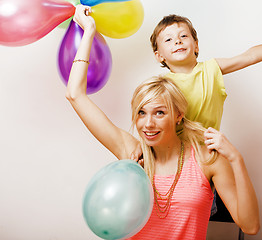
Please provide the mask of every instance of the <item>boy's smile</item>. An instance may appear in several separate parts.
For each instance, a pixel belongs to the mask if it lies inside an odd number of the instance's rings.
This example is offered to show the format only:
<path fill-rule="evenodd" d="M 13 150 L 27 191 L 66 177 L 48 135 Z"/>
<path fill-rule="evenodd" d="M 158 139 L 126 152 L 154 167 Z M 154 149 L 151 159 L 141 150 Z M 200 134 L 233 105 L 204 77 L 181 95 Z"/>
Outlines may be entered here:
<path fill-rule="evenodd" d="M 196 63 L 196 57 L 195 53 L 198 52 L 198 43 L 194 40 L 188 27 L 186 23 L 180 22 L 182 23 L 175 23 L 171 25 L 166 27 L 165 29 L 160 32 L 156 40 L 158 48 L 155 53 L 156 57 L 159 62 L 165 62 L 171 69 L 172 66 L 181 65 L 187 64 L 192 62 Z"/>

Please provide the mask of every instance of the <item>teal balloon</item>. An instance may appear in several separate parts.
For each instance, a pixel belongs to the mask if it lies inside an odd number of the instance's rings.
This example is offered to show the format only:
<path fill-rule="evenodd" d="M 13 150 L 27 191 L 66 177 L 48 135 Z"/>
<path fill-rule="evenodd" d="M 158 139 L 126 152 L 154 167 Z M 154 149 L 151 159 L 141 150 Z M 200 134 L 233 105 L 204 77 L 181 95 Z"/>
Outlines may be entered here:
<path fill-rule="evenodd" d="M 91 7 L 96 5 L 99 4 L 106 2 L 119 2 L 132 1 L 130 0 L 80 0 L 81 4 L 89 6 L 91 6 Z"/>
<path fill-rule="evenodd" d="M 141 230 L 148 220 L 151 214 L 153 206 L 153 192 L 151 182 L 141 166 L 132 160 L 119 160 L 121 161 L 114 162 L 106 166 L 96 173 L 87 186 L 83 201 L 83 214 L 86 222 L 90 229 L 98 236 L 104 239 L 122 239 L 130 237 L 134 235 Z"/>

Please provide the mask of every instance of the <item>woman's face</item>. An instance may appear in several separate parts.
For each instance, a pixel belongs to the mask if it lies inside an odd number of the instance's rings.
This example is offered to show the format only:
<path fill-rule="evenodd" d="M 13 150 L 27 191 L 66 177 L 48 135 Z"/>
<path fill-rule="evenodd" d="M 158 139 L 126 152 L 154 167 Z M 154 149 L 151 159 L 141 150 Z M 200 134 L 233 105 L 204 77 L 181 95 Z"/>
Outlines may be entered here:
<path fill-rule="evenodd" d="M 143 106 L 138 113 L 138 117 L 136 123 L 136 127 L 139 134 L 147 145 L 154 147 L 155 146 L 162 146 L 166 145 L 176 136 L 176 132 L 175 128 L 178 115 L 176 112 L 173 120 L 171 112 L 168 108 L 165 102 L 162 98 L 156 98 Z"/>

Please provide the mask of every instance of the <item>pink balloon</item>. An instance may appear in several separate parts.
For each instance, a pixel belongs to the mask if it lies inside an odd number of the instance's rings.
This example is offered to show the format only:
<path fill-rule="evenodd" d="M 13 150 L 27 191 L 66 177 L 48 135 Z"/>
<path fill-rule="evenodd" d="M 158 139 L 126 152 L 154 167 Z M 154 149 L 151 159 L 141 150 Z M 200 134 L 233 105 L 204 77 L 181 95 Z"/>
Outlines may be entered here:
<path fill-rule="evenodd" d="M 8 46 L 21 46 L 29 44 L 35 42 L 43 37 L 51 31 L 57 26 L 64 21 L 72 16 L 75 12 L 75 8 L 72 4 L 67 1 L 59 0 L 0 0 L 0 44 Z"/>

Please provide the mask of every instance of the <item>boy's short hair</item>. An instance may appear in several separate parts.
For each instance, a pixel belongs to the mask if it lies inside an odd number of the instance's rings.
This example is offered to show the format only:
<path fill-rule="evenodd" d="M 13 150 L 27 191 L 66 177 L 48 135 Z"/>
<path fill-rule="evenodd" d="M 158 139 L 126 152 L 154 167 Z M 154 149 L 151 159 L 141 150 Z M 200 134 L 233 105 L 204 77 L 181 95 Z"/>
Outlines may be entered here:
<path fill-rule="evenodd" d="M 181 16 L 173 14 L 170 14 L 170 15 L 163 17 L 163 18 L 158 24 L 155 28 L 150 38 L 151 44 L 152 47 L 154 52 L 157 51 L 157 47 L 158 48 L 156 40 L 162 30 L 164 30 L 166 27 L 171 25 L 175 23 L 184 23 L 188 26 L 192 36 L 195 41 L 198 42 L 198 39 L 196 30 L 194 28 L 192 23 L 188 18 Z M 165 67 L 170 68 L 165 64 L 167 63 L 162 62 L 162 67 Z M 195 54 L 197 58 L 198 56 L 198 52 L 196 52 Z"/>

